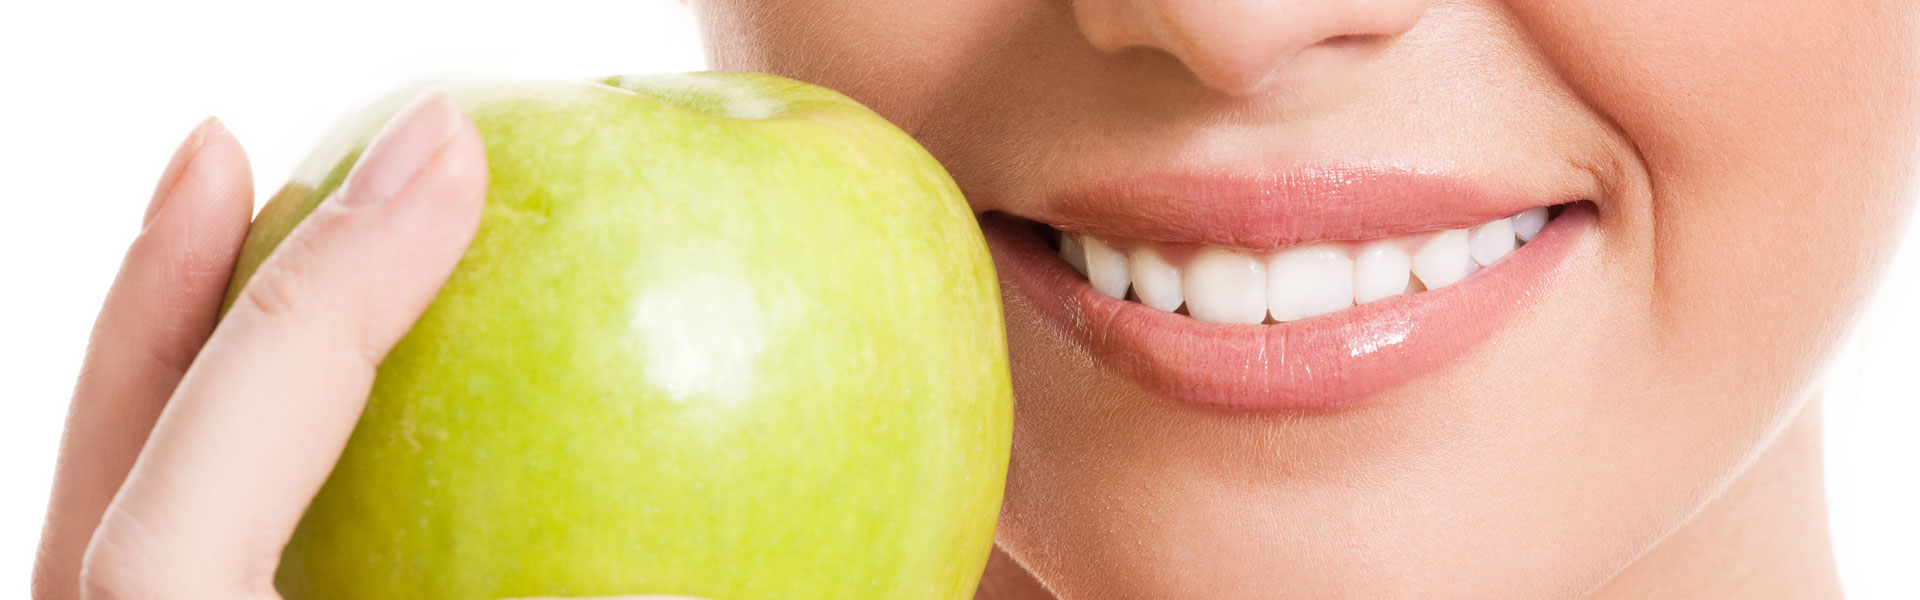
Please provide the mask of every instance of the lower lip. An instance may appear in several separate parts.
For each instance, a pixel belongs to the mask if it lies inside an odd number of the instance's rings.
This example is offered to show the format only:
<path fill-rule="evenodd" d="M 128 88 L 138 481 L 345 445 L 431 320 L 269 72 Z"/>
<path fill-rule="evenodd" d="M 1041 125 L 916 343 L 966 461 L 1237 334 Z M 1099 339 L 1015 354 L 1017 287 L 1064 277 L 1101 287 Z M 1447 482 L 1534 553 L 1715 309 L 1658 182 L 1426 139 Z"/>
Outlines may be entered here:
<path fill-rule="evenodd" d="M 1444 288 L 1389 298 L 1299 321 L 1259 325 L 1209 323 L 1099 293 L 1061 259 L 1028 222 L 995 213 L 981 218 L 1010 303 L 1023 303 L 1049 327 L 1086 352 L 1097 364 L 1164 398 L 1194 406 L 1241 411 L 1337 411 L 1364 404 L 1367 400 L 1448 366 L 1501 329 L 1558 279 L 1596 220 L 1592 204 L 1571 203 L 1536 238 L 1492 266 Z"/>

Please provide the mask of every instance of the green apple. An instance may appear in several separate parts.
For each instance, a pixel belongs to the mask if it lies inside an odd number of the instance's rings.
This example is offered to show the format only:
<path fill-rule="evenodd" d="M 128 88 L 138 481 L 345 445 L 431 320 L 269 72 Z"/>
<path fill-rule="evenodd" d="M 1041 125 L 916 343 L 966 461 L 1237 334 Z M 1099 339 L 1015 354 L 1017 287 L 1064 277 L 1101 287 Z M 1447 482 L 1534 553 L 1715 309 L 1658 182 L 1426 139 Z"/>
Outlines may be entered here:
<path fill-rule="evenodd" d="M 275 580 L 286 598 L 451 599 L 663 593 L 716 598 L 971 598 L 988 554 L 1005 480 L 1011 432 L 1011 385 L 996 275 L 976 221 L 953 181 L 930 154 L 880 116 L 835 91 L 769 75 L 715 73 L 613 78 L 602 81 L 469 81 L 440 85 L 477 123 L 490 161 L 490 191 L 478 235 L 436 300 L 381 365 L 369 402 L 346 449 L 286 548 Z M 293 227 L 339 184 L 373 133 L 414 93 L 408 91 L 347 120 L 261 212 L 246 239 L 229 299 Z"/>

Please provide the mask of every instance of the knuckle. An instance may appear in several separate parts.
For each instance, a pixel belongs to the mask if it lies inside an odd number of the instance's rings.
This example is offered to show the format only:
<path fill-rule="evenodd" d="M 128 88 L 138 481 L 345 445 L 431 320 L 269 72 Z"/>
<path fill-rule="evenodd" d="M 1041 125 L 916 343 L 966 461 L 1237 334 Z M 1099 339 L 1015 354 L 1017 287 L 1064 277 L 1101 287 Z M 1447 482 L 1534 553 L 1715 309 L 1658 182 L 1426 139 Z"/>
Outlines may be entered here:
<path fill-rule="evenodd" d="M 272 277 L 257 279 L 247 285 L 237 303 L 247 310 L 251 310 L 269 319 L 283 319 L 297 314 L 301 295 L 299 290 L 300 284 L 292 277 Z"/>
<path fill-rule="evenodd" d="M 153 598 L 157 597 L 148 593 L 130 578 L 116 577 L 88 577 L 83 569 L 81 598 L 85 600 L 131 600 Z"/>
<path fill-rule="evenodd" d="M 91 600 L 129 600 L 162 598 L 165 572 L 149 549 L 151 533 L 128 514 L 116 511 L 105 519 L 85 553 L 79 574 L 81 598 Z"/>
<path fill-rule="evenodd" d="M 253 313 L 252 318 L 267 322 L 274 328 L 317 337 L 308 341 L 352 352 L 352 358 L 371 367 L 377 367 L 391 343 L 384 345 L 372 343 L 369 320 L 351 318 L 362 304 L 346 296 L 332 279 L 350 274 L 345 265 L 330 265 L 325 261 L 341 259 L 338 252 L 328 252 L 323 247 L 327 229 L 342 225 L 345 214 L 324 203 L 307 217 L 297 229 L 277 246 L 237 297 L 231 314 L 244 310 Z"/>
<path fill-rule="evenodd" d="M 318 254 L 310 239 L 314 236 L 292 235 L 285 240 L 272 253 L 260 270 L 245 285 L 236 303 L 256 311 L 269 318 L 285 318 L 297 314 L 308 301 L 311 291 L 308 284 L 318 265 Z"/>
<path fill-rule="evenodd" d="M 212 598 L 277 599 L 273 584 L 273 576 L 278 564 L 279 545 L 261 539 L 240 556 L 230 557 L 182 550 L 179 546 L 193 535 L 176 527 L 156 527 L 155 523 L 143 520 L 133 511 L 110 506 L 83 557 L 79 574 L 79 597 L 86 600 L 162 600 Z"/>

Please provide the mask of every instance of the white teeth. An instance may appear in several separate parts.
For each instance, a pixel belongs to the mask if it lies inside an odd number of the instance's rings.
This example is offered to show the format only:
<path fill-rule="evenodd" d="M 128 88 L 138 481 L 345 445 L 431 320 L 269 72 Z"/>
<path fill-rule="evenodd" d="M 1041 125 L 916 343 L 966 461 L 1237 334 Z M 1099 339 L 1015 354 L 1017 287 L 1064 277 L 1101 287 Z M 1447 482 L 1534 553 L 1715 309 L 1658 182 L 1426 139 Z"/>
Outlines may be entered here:
<path fill-rule="evenodd" d="M 1083 276 L 1088 276 L 1086 254 L 1080 243 L 1077 235 L 1063 233 L 1060 240 L 1060 254 L 1067 263 Z"/>
<path fill-rule="evenodd" d="M 1470 255 L 1475 263 L 1482 266 L 1490 266 L 1515 249 L 1515 233 L 1510 219 L 1499 219 L 1471 229 L 1469 240 Z"/>
<path fill-rule="evenodd" d="M 1118 299 L 1124 299 L 1130 283 L 1128 271 L 1127 257 L 1098 238 L 1086 237 L 1082 242 L 1086 255 L 1086 274 L 1091 284 L 1097 289 L 1108 296 Z"/>
<path fill-rule="evenodd" d="M 1257 324 L 1264 320 L 1267 308 L 1266 291 L 1267 283 L 1266 270 L 1261 262 L 1250 256 L 1219 248 L 1208 248 L 1198 253 L 1186 268 L 1185 297 L 1190 314 L 1195 318 L 1206 322 Z"/>
<path fill-rule="evenodd" d="M 1267 299 L 1272 318 L 1278 322 L 1302 319 L 1343 309 L 1353 305 L 1354 296 L 1354 261 L 1348 257 L 1344 248 L 1335 244 L 1318 244 L 1286 250 L 1278 254 L 1268 263 Z"/>
<path fill-rule="evenodd" d="M 1462 228 L 1433 233 L 1411 258 L 1411 270 L 1427 290 L 1437 289 L 1458 281 L 1480 268 L 1469 256 L 1469 239 L 1467 231 Z"/>
<path fill-rule="evenodd" d="M 1404 293 L 1408 287 L 1411 261 L 1408 255 L 1394 240 L 1376 240 L 1362 247 L 1355 261 L 1354 290 L 1354 300 L 1356 305 Z"/>
<path fill-rule="evenodd" d="M 1512 227 L 1519 240 L 1523 242 L 1532 241 L 1543 228 L 1547 222 L 1548 212 L 1546 207 L 1535 207 L 1512 217 Z"/>
<path fill-rule="evenodd" d="M 1469 228 L 1417 233 L 1359 242 L 1322 242 L 1273 252 L 1211 246 L 1201 247 L 1184 266 L 1174 264 L 1151 242 L 1119 240 L 1119 244 L 1087 234 L 1062 233 L 1059 254 L 1101 294 L 1123 300 L 1132 297 L 1154 309 L 1171 313 L 1185 306 L 1190 317 L 1206 322 L 1250 324 L 1306 319 L 1393 296 L 1435 290 L 1457 282 L 1502 260 L 1539 234 L 1548 223 L 1548 208 L 1541 207 Z"/>
<path fill-rule="evenodd" d="M 1142 303 L 1159 310 L 1171 312 L 1177 309 L 1184 301 L 1183 283 L 1181 270 L 1165 261 L 1157 252 L 1150 248 L 1143 247 L 1134 251 L 1130 257 L 1131 274 L 1135 293 Z"/>

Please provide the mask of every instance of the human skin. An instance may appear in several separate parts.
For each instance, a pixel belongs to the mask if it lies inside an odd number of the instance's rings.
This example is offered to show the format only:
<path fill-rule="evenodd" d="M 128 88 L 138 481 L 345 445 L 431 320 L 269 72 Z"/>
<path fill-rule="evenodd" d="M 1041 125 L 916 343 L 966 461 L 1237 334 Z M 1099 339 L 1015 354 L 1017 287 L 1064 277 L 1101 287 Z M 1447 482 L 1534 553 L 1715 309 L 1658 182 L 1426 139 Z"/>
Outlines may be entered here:
<path fill-rule="evenodd" d="M 1920 4 L 1899 1 L 1491 2 L 1196 0 L 779 0 L 692 0 L 714 69 L 769 72 L 837 88 L 895 121 L 943 160 L 980 213 L 1043 214 L 1063 181 L 1137 169 L 1226 164 L 1281 166 L 1325 160 L 1446 168 L 1543 190 L 1586 189 L 1598 215 L 1557 279 L 1536 289 L 1521 312 L 1467 354 L 1345 411 L 1202 411 L 1140 387 L 1042 320 L 1044 299 L 1004 284 L 1018 408 L 1009 488 L 982 598 L 1363 597 L 1478 598 L 1837 597 L 1821 489 L 1816 378 L 1872 287 L 1908 217 L 1920 102 Z"/>

